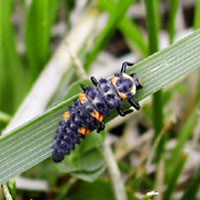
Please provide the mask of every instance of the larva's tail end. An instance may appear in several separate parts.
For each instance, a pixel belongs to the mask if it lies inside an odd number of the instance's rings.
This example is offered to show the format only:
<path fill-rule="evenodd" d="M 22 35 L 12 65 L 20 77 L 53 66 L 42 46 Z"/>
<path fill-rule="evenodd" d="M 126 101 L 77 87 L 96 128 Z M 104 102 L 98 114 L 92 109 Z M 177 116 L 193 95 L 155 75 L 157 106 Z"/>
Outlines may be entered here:
<path fill-rule="evenodd" d="M 58 163 L 62 161 L 63 159 L 64 161 L 64 157 L 65 155 L 64 154 L 55 150 L 54 150 L 52 154 L 52 158 L 55 163 Z"/>

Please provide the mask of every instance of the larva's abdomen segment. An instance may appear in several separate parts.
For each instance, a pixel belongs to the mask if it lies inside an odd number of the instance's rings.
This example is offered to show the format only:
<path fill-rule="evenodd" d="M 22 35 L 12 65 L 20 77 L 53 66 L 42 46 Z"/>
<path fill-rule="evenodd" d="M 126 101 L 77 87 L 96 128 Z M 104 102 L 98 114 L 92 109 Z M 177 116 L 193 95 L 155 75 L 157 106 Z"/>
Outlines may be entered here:
<path fill-rule="evenodd" d="M 104 99 L 109 108 L 109 112 L 113 109 L 117 107 L 121 104 L 122 100 L 117 93 L 117 92 L 114 86 L 110 80 L 102 79 L 99 82 L 99 83 L 97 87 L 100 92 L 101 92 L 102 96 Z"/>
<path fill-rule="evenodd" d="M 78 98 L 75 102 L 75 105 L 79 111 L 78 110 L 78 115 L 80 116 L 83 121 L 83 122 L 82 126 L 88 129 L 92 129 L 91 130 L 95 129 L 98 125 L 99 124 L 97 120 L 91 116 L 91 113 L 96 109 L 94 109 L 89 101 L 87 101 L 83 104 L 81 103 L 79 99 Z"/>
<path fill-rule="evenodd" d="M 106 116 L 107 115 L 110 113 L 111 109 L 106 102 L 104 97 L 102 93 L 100 91 L 98 87 L 87 87 L 86 92 L 86 94 L 89 100 L 95 109 L 96 110 L 100 112 L 101 114 Z"/>
<path fill-rule="evenodd" d="M 52 155 L 54 162 L 61 162 L 64 158 L 64 156 L 70 154 L 71 150 L 75 149 L 75 145 L 78 144 L 80 144 L 80 140 L 85 137 L 85 136 L 69 127 L 69 124 L 73 124 L 73 122 L 69 119 L 66 121 L 62 120 L 60 123 L 60 127 L 61 128 L 57 129 L 57 134 L 55 138 L 56 139 L 56 143 L 52 146 L 54 150 Z"/>

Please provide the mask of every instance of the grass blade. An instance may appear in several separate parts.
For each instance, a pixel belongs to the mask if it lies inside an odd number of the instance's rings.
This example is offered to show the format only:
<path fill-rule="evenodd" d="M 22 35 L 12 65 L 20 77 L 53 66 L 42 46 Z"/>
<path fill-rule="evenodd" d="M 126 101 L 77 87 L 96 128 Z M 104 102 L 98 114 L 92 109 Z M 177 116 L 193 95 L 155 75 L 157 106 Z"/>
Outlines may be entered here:
<path fill-rule="evenodd" d="M 13 113 L 23 98 L 25 94 L 27 87 L 26 81 L 27 75 L 24 69 L 19 56 L 16 49 L 16 42 L 13 24 L 11 23 L 12 19 L 13 11 L 13 0 L 2 0 L 0 3 L 0 97 L 1 95 L 0 101 L 0 105 L 1 109 L 4 108 L 3 112 L 4 111 L 9 113 Z"/>
<path fill-rule="evenodd" d="M 197 171 L 196 175 L 194 177 L 189 186 L 185 192 L 182 198 L 180 199 L 182 200 L 186 200 L 190 199 L 191 200 L 195 200 L 198 192 L 199 186 L 200 188 L 200 167 Z"/>
<path fill-rule="evenodd" d="M 194 15 L 194 27 L 195 29 L 199 29 L 200 27 L 200 0 L 196 0 L 195 10 Z M 200 100 L 200 79 L 199 77 L 198 85 L 196 101 L 199 102 Z"/>
<path fill-rule="evenodd" d="M 194 19 L 194 28 L 196 29 L 200 28 L 200 0 L 196 0 L 195 12 Z"/>
<path fill-rule="evenodd" d="M 76 96 L 67 100 L 48 111 L 42 115 L 34 119 L 6 135 L 0 139 L 0 184 L 7 182 L 11 178 L 27 170 L 50 156 L 52 151 L 51 147 L 54 142 L 53 137 L 55 135 L 55 131 L 58 126 L 57 123 L 62 118 L 62 114 L 71 103 Z M 144 87 L 139 91 L 135 97 L 137 101 L 141 100 L 159 90 L 170 83 L 200 67 L 200 30 L 197 30 L 192 34 L 176 43 L 145 59 L 128 69 L 128 73 L 132 73 L 135 72 L 142 81 Z M 117 112 L 113 112 L 106 120 L 108 121 L 117 116 Z M 129 107 L 125 102 L 124 107 Z"/>
<path fill-rule="evenodd" d="M 146 15 L 148 32 L 149 50 L 149 54 L 152 54 L 159 50 L 159 20 L 158 22 L 159 17 L 156 15 L 158 14 L 157 11 L 156 0 L 148 1 L 150 0 L 145 0 L 146 11 Z"/>
<path fill-rule="evenodd" d="M 143 56 L 147 56 L 148 54 L 148 46 L 146 41 L 142 32 L 135 23 L 128 18 L 124 17 L 119 24 L 119 27 L 121 31 L 125 37 L 130 43 L 131 41 L 131 45 L 135 46 L 140 52 L 142 55 Z"/>
<path fill-rule="evenodd" d="M 49 0 L 44 0 L 42 1 L 32 1 L 32 3 L 28 11 L 26 21 L 26 42 L 27 54 L 28 60 L 30 64 L 30 68 L 31 78 L 34 80 L 42 69 L 47 61 L 48 58 L 50 54 L 50 37 L 51 29 L 55 19 L 59 1 L 57 0 L 47 1 Z"/>
<path fill-rule="evenodd" d="M 146 10 L 147 25 L 148 29 L 149 47 L 149 54 L 152 54 L 158 51 L 159 49 L 159 19 L 158 12 L 159 8 L 156 5 L 157 0 L 151 0 L 153 1 L 145 0 Z M 155 132 L 154 138 L 154 142 L 160 133 L 163 127 L 164 120 L 163 117 L 163 110 L 162 95 L 162 91 L 160 90 L 153 95 L 153 102 L 152 119 Z M 158 147 L 156 159 L 159 160 L 160 156 L 163 151 L 164 147 L 164 142 L 165 138 L 163 138 Z"/>
<path fill-rule="evenodd" d="M 188 118 L 181 131 L 177 140 L 177 144 L 175 148 L 173 149 L 170 161 L 171 165 L 170 169 L 171 167 L 173 170 L 174 165 L 173 164 L 180 155 L 183 149 L 185 144 L 188 140 L 192 133 L 198 118 L 198 114 L 197 110 L 198 106 L 197 104 L 196 108 L 194 108 L 192 112 Z"/>
<path fill-rule="evenodd" d="M 109 40 L 112 34 L 116 28 L 120 20 L 125 14 L 127 10 L 134 1 L 135 0 L 129 0 L 125 1 L 123 0 L 119 0 L 118 3 L 113 5 L 115 9 L 115 12 L 111 15 L 107 24 L 103 31 L 100 33 L 94 45 L 92 52 L 90 52 L 87 59 L 86 58 L 85 69 L 88 70 L 90 66 L 100 51 L 105 45 Z"/>
<path fill-rule="evenodd" d="M 124 16 L 119 23 L 118 27 L 122 33 L 123 33 L 126 39 L 130 41 L 133 46 L 136 46 L 137 50 L 138 48 L 139 50 L 143 56 L 149 55 L 148 54 L 148 50 L 147 43 L 142 32 L 136 24 L 130 19 L 126 16 Z M 113 5 L 116 4 L 114 1 L 110 0 L 110 2 L 109 4 L 107 0 L 99 0 L 99 3 L 103 9 L 107 11 L 111 14 L 114 12 L 115 12 Z"/>
<path fill-rule="evenodd" d="M 170 14 L 169 21 L 169 33 L 170 43 L 173 43 L 176 32 L 176 19 L 177 13 L 179 6 L 179 0 L 171 0 L 170 3 L 170 12 L 169 16 Z"/>
<path fill-rule="evenodd" d="M 186 154 L 182 154 L 181 156 L 177 158 L 178 160 L 176 162 L 175 168 L 173 170 L 169 179 L 169 182 L 167 186 L 168 186 L 164 197 L 164 198 L 162 199 L 167 200 L 171 199 L 171 197 L 175 189 L 178 179 L 181 174 L 187 159 L 187 155 Z"/>
<path fill-rule="evenodd" d="M 116 161 L 115 157 L 111 148 L 110 142 L 108 139 L 103 145 L 104 158 L 107 164 L 108 170 L 111 178 L 113 190 L 114 191 L 116 200 L 126 200 L 127 198 L 125 191 L 125 187 L 121 177 L 121 174 Z"/>

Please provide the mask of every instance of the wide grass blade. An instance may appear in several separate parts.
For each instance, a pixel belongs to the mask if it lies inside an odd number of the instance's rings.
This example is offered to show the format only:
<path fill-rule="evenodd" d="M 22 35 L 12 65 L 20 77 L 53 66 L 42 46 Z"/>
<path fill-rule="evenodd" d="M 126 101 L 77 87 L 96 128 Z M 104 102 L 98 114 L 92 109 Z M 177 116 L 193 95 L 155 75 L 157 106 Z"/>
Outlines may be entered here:
<path fill-rule="evenodd" d="M 60 104 L 38 117 L 20 127 L 4 137 L 0 139 L 0 184 L 4 183 L 13 177 L 27 170 L 50 156 L 52 151 L 51 147 L 54 142 L 53 138 L 56 130 L 58 121 L 62 119 L 62 113 L 67 110 L 67 106 L 71 104 L 76 96 Z M 143 84 L 143 89 L 139 90 L 135 98 L 137 101 L 141 100 L 157 91 L 172 82 L 200 67 L 200 29 L 192 34 L 178 42 L 145 59 L 128 69 L 128 73 L 135 72 L 141 80 Z M 118 113 L 114 112 L 106 119 L 108 121 L 114 118 Z M 127 107 L 129 105 L 123 104 Z"/>

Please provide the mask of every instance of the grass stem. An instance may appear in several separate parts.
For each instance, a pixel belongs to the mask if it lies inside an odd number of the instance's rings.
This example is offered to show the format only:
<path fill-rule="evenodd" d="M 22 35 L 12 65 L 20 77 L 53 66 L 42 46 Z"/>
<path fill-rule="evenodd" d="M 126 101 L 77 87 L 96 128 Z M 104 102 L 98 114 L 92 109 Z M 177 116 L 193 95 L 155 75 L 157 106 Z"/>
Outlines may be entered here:
<path fill-rule="evenodd" d="M 153 1 L 145 0 L 146 10 L 146 16 L 148 32 L 149 46 L 149 53 L 150 55 L 158 51 L 159 49 L 159 17 L 160 17 L 158 12 L 159 8 L 156 6 L 157 0 L 151 0 Z M 163 110 L 162 95 L 162 91 L 160 90 L 153 95 L 153 115 L 152 119 L 155 132 L 154 141 L 155 141 L 162 129 L 163 125 Z M 161 154 L 164 148 L 164 142 L 163 145 L 159 145 L 158 155 L 159 154 Z M 159 155 L 156 157 L 160 157 Z"/>
<path fill-rule="evenodd" d="M 177 158 L 175 166 L 172 171 L 171 175 L 170 175 L 168 184 L 167 185 L 167 189 L 164 196 L 163 200 L 167 200 L 171 199 L 171 197 L 173 193 L 176 188 L 177 182 L 178 182 L 178 178 L 179 178 L 181 174 L 185 164 L 188 156 L 186 156 L 188 155 L 183 153 L 183 154 L 179 155 L 181 156 Z"/>
<path fill-rule="evenodd" d="M 3 192 L 6 200 L 12 200 L 13 199 L 10 193 L 6 184 L 3 184 L 2 187 Z"/>
<path fill-rule="evenodd" d="M 168 29 L 169 33 L 170 43 L 171 45 L 174 41 L 174 39 L 176 32 L 176 18 L 178 11 L 177 13 L 179 6 L 179 1 L 181 0 L 171 0 L 170 3 L 170 9 L 169 9 L 170 11 L 169 16 L 170 14 L 169 21 L 169 31 Z"/>
<path fill-rule="evenodd" d="M 196 3 L 194 15 L 194 28 L 196 29 L 200 28 L 200 0 L 196 0 Z"/>
<path fill-rule="evenodd" d="M 124 183 L 123 183 L 118 166 L 110 145 L 108 139 L 103 145 L 103 151 L 104 155 L 107 165 L 112 182 L 113 187 L 116 199 L 117 200 L 126 200 L 127 198 L 125 191 Z"/>
<path fill-rule="evenodd" d="M 200 168 L 199 168 L 196 173 L 188 188 L 186 190 L 182 198 L 180 199 L 183 200 L 193 200 L 197 199 L 196 197 L 199 189 L 200 187 Z"/>

